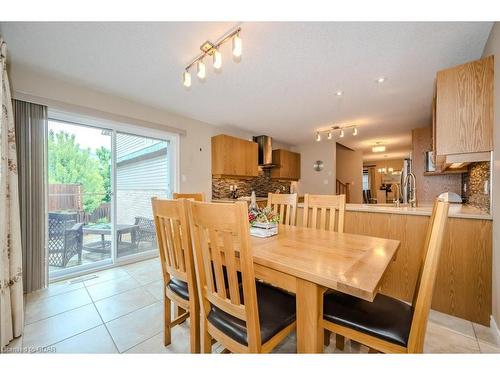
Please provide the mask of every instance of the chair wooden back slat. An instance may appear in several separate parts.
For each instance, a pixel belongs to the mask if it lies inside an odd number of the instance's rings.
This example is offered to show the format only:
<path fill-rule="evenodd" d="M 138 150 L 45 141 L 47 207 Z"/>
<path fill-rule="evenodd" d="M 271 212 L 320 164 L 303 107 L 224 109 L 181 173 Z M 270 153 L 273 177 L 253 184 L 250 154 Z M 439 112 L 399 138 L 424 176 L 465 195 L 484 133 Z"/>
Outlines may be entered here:
<path fill-rule="evenodd" d="M 237 305 L 241 304 L 239 289 L 239 284 L 237 274 L 237 262 L 236 257 L 234 252 L 230 251 L 225 252 L 225 261 L 228 281 L 229 283 L 229 292 L 231 303 Z M 234 247 L 232 234 L 225 232 L 223 235 L 223 245 L 224 249 L 229 249 Z"/>
<path fill-rule="evenodd" d="M 186 215 L 184 202 L 171 200 L 161 200 L 154 197 L 152 201 L 153 214 L 155 223 L 158 240 L 160 258 L 165 281 L 168 282 L 171 276 L 189 283 L 188 270 L 188 264 L 192 263 L 190 258 L 191 254 L 191 243 L 189 240 L 189 228 Z"/>
<path fill-rule="evenodd" d="M 437 272 L 448 214 L 449 206 L 449 202 L 436 201 L 429 224 L 424 251 L 423 260 L 417 281 L 417 286 L 413 300 L 413 315 L 408 344 L 408 351 L 411 353 L 421 353 L 423 349 L 425 334 L 427 326 L 428 317 L 431 305 Z"/>
<path fill-rule="evenodd" d="M 173 195 L 173 199 L 186 199 L 203 202 L 204 200 L 205 202 L 205 197 L 204 193 L 178 193 L 174 192 Z"/>
<path fill-rule="evenodd" d="M 280 224 L 291 225 L 296 225 L 296 212 L 298 200 L 297 194 L 278 194 L 268 193 L 267 206 L 271 208 L 273 213 L 278 213 L 280 216 Z"/>
<path fill-rule="evenodd" d="M 317 195 L 305 194 L 304 199 L 303 226 L 333 231 L 334 231 L 337 226 L 337 232 L 343 233 L 344 229 L 344 220 L 346 196 L 344 195 Z M 338 210 L 338 224 L 336 225 L 337 212 Z M 318 221 L 318 215 L 319 217 L 319 224 Z M 329 210 L 329 216 L 327 214 Z"/>
<path fill-rule="evenodd" d="M 210 243 L 211 257 L 213 265 L 214 274 L 215 278 L 216 290 L 217 295 L 224 300 L 227 298 L 225 280 L 224 276 L 223 265 L 221 257 L 221 252 L 226 250 L 219 247 L 219 241 L 218 234 L 213 228 L 208 229 Z"/>
<path fill-rule="evenodd" d="M 189 215 L 192 233 L 195 258 L 195 265 L 197 272 L 202 314 L 206 320 L 211 310 L 212 305 L 235 317 L 246 322 L 249 349 L 257 352 L 261 344 L 259 318 L 257 306 L 255 276 L 252 253 L 249 239 L 248 210 L 246 202 L 237 202 L 233 204 L 207 203 L 189 201 Z M 241 297 L 237 274 L 238 269 L 242 274 L 243 294 Z M 226 267 L 228 285 L 226 285 L 222 265 Z"/>

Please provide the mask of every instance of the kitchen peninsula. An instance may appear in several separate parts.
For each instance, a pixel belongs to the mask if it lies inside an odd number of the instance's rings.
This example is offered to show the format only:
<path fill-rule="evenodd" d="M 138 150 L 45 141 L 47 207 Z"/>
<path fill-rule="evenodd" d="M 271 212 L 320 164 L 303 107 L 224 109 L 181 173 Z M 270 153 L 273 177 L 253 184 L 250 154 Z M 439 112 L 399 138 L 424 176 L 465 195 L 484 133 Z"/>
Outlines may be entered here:
<path fill-rule="evenodd" d="M 485 325 L 490 325 L 492 290 L 492 216 L 488 213 L 472 206 L 455 205 L 451 204 L 449 213 L 432 306 L 435 310 Z M 389 268 L 383 279 L 381 286 L 382 293 L 411 302 L 424 247 L 425 235 L 433 206 L 423 205 L 415 208 L 386 205 L 347 204 L 345 215 L 345 232 L 398 240 L 402 242 L 396 258 Z M 299 203 L 297 211 L 297 225 L 301 226 L 303 219 L 303 204 Z"/>

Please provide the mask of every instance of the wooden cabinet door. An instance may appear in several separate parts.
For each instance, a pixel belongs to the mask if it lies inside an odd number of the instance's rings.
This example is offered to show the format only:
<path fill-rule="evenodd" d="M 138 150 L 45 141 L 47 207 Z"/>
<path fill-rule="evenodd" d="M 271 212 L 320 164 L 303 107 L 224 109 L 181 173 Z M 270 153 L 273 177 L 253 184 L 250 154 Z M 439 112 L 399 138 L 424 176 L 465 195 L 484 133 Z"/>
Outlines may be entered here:
<path fill-rule="evenodd" d="M 436 151 L 437 155 L 447 155 L 480 152 L 487 152 L 493 150 L 493 68 L 493 56 L 483 59 L 441 71 L 437 73 L 436 121 L 435 132 Z"/>
<path fill-rule="evenodd" d="M 278 149 L 273 151 L 273 164 L 278 165 L 271 170 L 271 177 L 279 179 L 300 180 L 300 154 L 286 150 Z"/>
<path fill-rule="evenodd" d="M 217 135 L 212 138 L 212 175 L 221 176 L 233 176 L 252 177 L 258 175 L 258 145 L 254 142 L 226 135 Z"/>

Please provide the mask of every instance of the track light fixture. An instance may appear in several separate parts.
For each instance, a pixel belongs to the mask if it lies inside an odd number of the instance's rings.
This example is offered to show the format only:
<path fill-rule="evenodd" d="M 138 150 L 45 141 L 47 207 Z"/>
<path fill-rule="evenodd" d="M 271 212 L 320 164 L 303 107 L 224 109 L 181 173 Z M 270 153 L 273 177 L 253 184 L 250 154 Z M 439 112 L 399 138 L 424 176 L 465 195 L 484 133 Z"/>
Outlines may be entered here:
<path fill-rule="evenodd" d="M 329 129 L 325 131 L 321 131 L 321 130 L 316 132 L 316 136 L 315 138 L 317 142 L 321 141 L 321 133 L 326 133 L 326 138 L 329 140 L 333 140 L 335 131 L 339 130 L 339 138 L 344 138 L 345 134 L 345 129 L 352 129 L 352 135 L 354 136 L 358 135 L 358 129 L 356 125 L 347 125 L 345 126 L 333 126 Z"/>
<path fill-rule="evenodd" d="M 183 83 L 185 87 L 191 87 L 191 75 L 188 71 L 196 64 L 197 75 L 202 81 L 206 76 L 206 67 L 203 60 L 207 55 L 212 56 L 214 69 L 219 70 L 222 66 L 222 54 L 220 50 L 221 46 L 230 39 L 232 39 L 232 53 L 235 58 L 240 58 L 242 54 L 242 41 L 240 37 L 241 27 L 238 27 L 220 38 L 214 43 L 207 41 L 200 46 L 201 54 L 199 55 L 186 66 L 183 75 Z"/>

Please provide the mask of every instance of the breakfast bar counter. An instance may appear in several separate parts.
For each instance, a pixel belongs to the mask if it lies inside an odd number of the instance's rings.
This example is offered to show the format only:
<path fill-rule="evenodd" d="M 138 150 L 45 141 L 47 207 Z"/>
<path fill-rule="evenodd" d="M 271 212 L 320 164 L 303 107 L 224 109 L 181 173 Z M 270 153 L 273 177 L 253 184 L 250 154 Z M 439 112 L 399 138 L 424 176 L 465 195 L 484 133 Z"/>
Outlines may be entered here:
<path fill-rule="evenodd" d="M 423 204 L 413 208 L 405 206 L 396 207 L 394 204 L 346 204 L 346 211 L 376 213 L 387 213 L 403 215 L 411 215 L 426 216 L 430 217 L 432 213 L 432 203 Z M 473 206 L 460 204 L 450 204 L 449 214 L 448 217 L 453 218 L 473 219 L 488 220 L 492 220 L 492 215 L 489 213 Z M 297 207 L 301 208 L 303 207 L 303 203 L 299 203 Z"/>
<path fill-rule="evenodd" d="M 492 307 L 492 216 L 473 207 L 464 205 L 452 204 L 446 226 L 440 262 L 437 275 L 432 308 L 439 311 L 488 326 Z M 346 204 L 344 232 L 349 233 L 399 240 L 401 244 L 396 260 L 390 265 L 381 284 L 381 292 L 390 296 L 411 302 L 422 258 L 426 232 L 432 210 L 431 206 L 422 206 L 415 208 L 402 207 L 398 208 L 391 205 Z M 303 218 L 303 204 L 299 203 L 297 210 L 297 225 L 302 226 Z"/>

